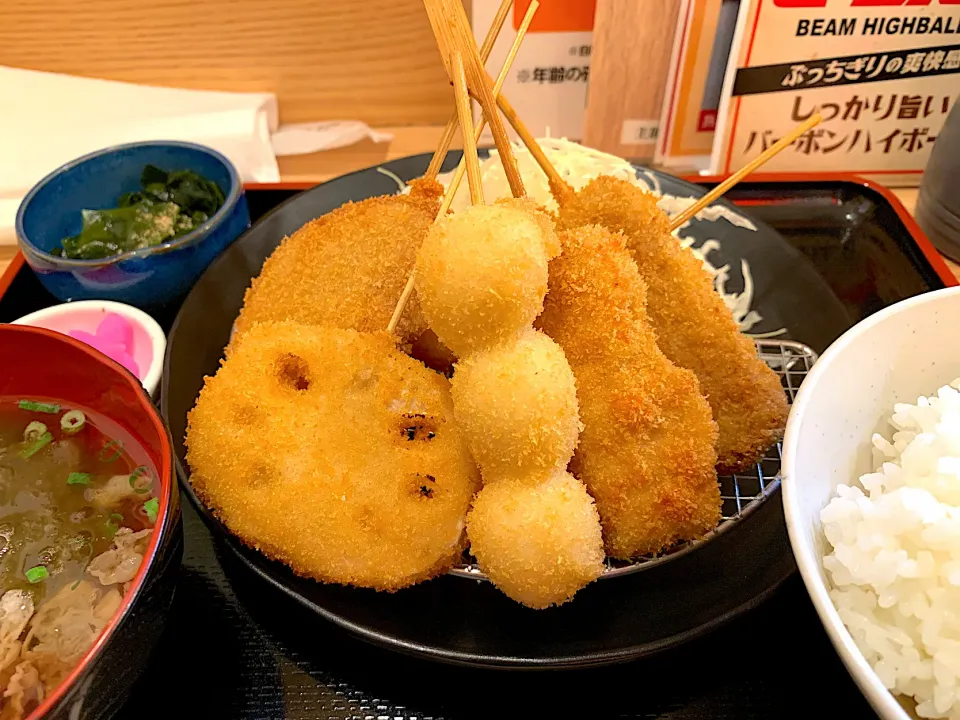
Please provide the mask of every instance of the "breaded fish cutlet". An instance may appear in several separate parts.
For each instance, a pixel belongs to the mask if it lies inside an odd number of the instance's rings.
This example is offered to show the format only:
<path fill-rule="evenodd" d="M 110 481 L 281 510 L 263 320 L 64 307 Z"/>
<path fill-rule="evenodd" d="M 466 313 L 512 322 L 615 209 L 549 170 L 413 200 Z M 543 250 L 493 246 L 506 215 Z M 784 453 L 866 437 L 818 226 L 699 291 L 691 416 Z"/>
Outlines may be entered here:
<path fill-rule="evenodd" d="M 215 376 L 207 378 L 194 409 L 189 413 L 186 444 L 192 484 L 202 501 L 246 544 L 291 567 L 299 575 L 318 580 L 392 591 L 438 575 L 458 561 L 465 545 L 465 519 L 480 475 L 455 424 L 448 381 L 398 350 L 390 336 L 285 322 L 256 324 L 241 336 Z"/>
<path fill-rule="evenodd" d="M 723 474 L 744 469 L 762 458 L 764 452 L 781 438 L 789 409 L 779 378 L 758 356 L 753 342 L 741 333 L 699 260 L 670 234 L 668 217 L 656 206 L 656 197 L 627 182 L 602 175 L 577 192 L 563 196 L 557 226 L 568 229 L 596 223 L 613 232 L 622 232 L 629 250 L 648 289 L 647 310 L 661 350 L 675 364 L 694 371 L 719 427 L 718 470 Z"/>
<path fill-rule="evenodd" d="M 549 289 L 538 325 L 563 348 L 576 378 L 583 429 L 571 469 L 586 484 L 599 509 L 607 555 L 624 559 L 659 551 L 676 542 L 700 537 L 719 523 L 721 501 L 715 468 L 717 428 L 693 372 L 674 365 L 661 351 L 645 309 L 646 288 L 620 234 L 615 235 L 596 225 L 561 233 L 562 254 L 549 265 Z"/>
<path fill-rule="evenodd" d="M 235 338 L 256 323 L 292 320 L 305 324 L 355 329 L 364 332 L 376 332 L 386 327 L 398 299 L 414 266 L 417 253 L 438 212 L 443 187 L 434 181 L 416 180 L 407 195 L 381 196 L 346 204 L 308 223 L 284 240 L 270 256 L 246 293 L 243 307 L 235 325 Z M 403 341 L 410 343 L 428 327 L 414 293 L 396 331 Z"/>

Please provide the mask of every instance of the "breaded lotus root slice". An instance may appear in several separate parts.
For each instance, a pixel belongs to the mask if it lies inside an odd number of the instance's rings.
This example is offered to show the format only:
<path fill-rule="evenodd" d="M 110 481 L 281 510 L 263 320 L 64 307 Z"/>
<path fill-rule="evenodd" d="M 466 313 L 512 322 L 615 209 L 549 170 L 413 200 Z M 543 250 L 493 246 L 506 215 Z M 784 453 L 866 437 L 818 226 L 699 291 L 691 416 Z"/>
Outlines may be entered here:
<path fill-rule="evenodd" d="M 472 551 L 480 567 L 495 585 L 510 598 L 532 608 L 540 609 L 570 601 L 576 592 L 600 576 L 604 568 L 604 555 L 599 514 L 593 500 L 582 483 L 562 469 L 544 479 L 516 478 L 485 485 L 477 495 L 468 518 L 468 532 Z"/>
<path fill-rule="evenodd" d="M 200 498 L 235 535 L 255 549 L 290 566 L 296 574 L 321 581 L 392 591 L 435 576 L 458 561 L 464 546 L 465 517 L 480 477 L 454 420 L 448 381 L 398 350 L 387 333 L 369 334 L 288 322 L 255 324 L 241 337 L 214 377 L 208 377 L 188 420 L 186 444 L 192 484 Z"/>
<path fill-rule="evenodd" d="M 558 227 L 569 229 L 596 223 L 614 232 L 623 232 L 627 246 L 648 289 L 647 310 L 662 352 L 676 364 L 695 373 L 719 427 L 718 470 L 723 474 L 744 469 L 762 458 L 766 451 L 781 438 L 789 408 L 778 376 L 759 358 L 753 341 L 741 334 L 727 307 L 715 290 L 711 278 L 697 258 L 670 234 L 668 217 L 656 206 L 657 197 L 627 182 L 602 175 L 577 192 L 565 197 L 558 213 Z"/>
<path fill-rule="evenodd" d="M 676 542 L 698 538 L 719 524 L 721 500 L 715 468 L 717 428 L 693 372 L 676 366 L 661 351 L 645 308 L 646 288 L 620 234 L 615 235 L 596 225 L 561 233 L 563 253 L 550 263 L 550 287 L 539 326 L 562 346 L 576 378 L 583 430 L 571 470 L 584 482 L 597 503 L 602 521 L 607 555 L 623 559 L 659 552 Z"/>
<path fill-rule="evenodd" d="M 475 206 L 448 216 L 433 225 L 417 256 L 416 287 L 424 314 L 440 341 L 458 357 L 517 338 L 541 311 L 547 287 L 547 263 L 558 247 L 551 220 L 529 200 L 507 200 L 493 205 Z"/>
<path fill-rule="evenodd" d="M 432 181 L 417 180 L 408 195 L 381 196 L 346 204 L 306 224 L 284 240 L 270 256 L 246 293 L 243 307 L 235 325 L 235 336 L 240 335 L 256 323 L 293 320 L 304 324 L 356 329 L 365 332 L 377 332 L 387 327 L 396 303 L 414 266 L 416 255 L 437 213 L 442 186 Z M 415 293 L 411 298 L 398 327 L 397 335 L 408 344 L 427 328 Z"/>

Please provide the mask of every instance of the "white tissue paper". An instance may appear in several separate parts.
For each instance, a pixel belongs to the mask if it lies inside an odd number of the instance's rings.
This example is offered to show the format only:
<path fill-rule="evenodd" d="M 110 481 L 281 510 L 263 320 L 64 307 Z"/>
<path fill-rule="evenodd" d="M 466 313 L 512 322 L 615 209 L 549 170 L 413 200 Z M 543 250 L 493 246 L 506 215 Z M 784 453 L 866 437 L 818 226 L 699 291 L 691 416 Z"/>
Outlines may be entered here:
<path fill-rule="evenodd" d="M 65 162 L 110 145 L 147 140 L 179 140 L 199 143 L 217 149 L 232 161 L 244 181 L 266 183 L 280 181 L 276 156 L 308 153 L 350 145 L 367 138 L 379 143 L 393 139 L 389 134 L 377 132 L 359 121 L 334 121 L 278 126 L 277 97 L 271 93 L 242 93 L 166 88 L 48 73 L 0 66 L 0 97 L 15 98 L 0 115 L 0 244 L 15 242 L 13 227 L 20 200 L 36 182 Z"/>

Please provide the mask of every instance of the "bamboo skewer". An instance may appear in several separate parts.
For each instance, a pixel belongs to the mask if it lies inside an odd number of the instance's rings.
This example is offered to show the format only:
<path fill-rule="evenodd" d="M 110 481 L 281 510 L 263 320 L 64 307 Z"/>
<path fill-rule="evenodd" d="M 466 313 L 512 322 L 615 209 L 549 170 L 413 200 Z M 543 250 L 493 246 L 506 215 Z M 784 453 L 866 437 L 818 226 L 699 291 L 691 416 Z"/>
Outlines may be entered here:
<path fill-rule="evenodd" d="M 462 54 L 468 86 L 473 96 L 477 99 L 490 126 L 513 197 L 521 197 L 525 195 L 523 184 L 503 121 L 498 112 L 491 82 L 482 64 L 462 6 L 459 0 L 423 0 L 435 35 L 444 57 L 448 72 L 452 76 L 449 58 L 452 52 L 459 50 Z"/>
<path fill-rule="evenodd" d="M 428 179 L 435 180 L 439 172 L 444 159 L 450 147 L 454 135 L 458 126 L 458 115 L 455 109 L 445 128 L 432 158 L 424 175 Z M 486 63 L 513 4 L 513 0 L 502 0 L 497 12 L 480 49 L 479 54 L 482 62 Z"/>
<path fill-rule="evenodd" d="M 494 85 L 493 92 L 499 97 L 499 92 L 507 77 L 529 27 L 539 6 L 538 0 L 532 0 L 518 29 L 516 36 Z M 464 175 L 466 154 L 463 156 L 448 186 L 439 210 L 438 218 L 443 216 L 449 210 Z M 478 142 L 486 125 L 486 119 L 482 118 L 475 131 L 475 141 Z"/>
<path fill-rule="evenodd" d="M 670 231 L 672 232 L 681 226 L 703 209 L 719 198 L 745 177 L 767 162 L 780 152 L 790 145 L 798 138 L 821 122 L 822 116 L 817 112 L 810 118 L 796 127 L 777 142 L 688 207 L 670 220 Z"/>
<path fill-rule="evenodd" d="M 466 168 L 472 205 L 484 205 L 484 200 L 482 182 L 473 123 L 471 101 L 467 85 L 461 52 L 454 52 L 451 61 L 453 76 L 456 105 L 463 142 L 463 162 Z"/>
<path fill-rule="evenodd" d="M 547 177 L 552 194 L 559 200 L 573 192 L 572 188 L 567 184 L 547 157 L 533 135 L 525 125 L 515 110 L 504 95 L 497 94 L 497 103 L 504 116 Z"/>
<path fill-rule="evenodd" d="M 528 29 L 539 6 L 538 0 L 533 0 L 528 8 L 512 45 L 498 76 L 494 90 L 498 93 L 510 71 L 511 67 Z M 463 157 L 444 194 L 436 219 L 442 218 L 447 212 L 456 194 L 463 177 L 466 168 L 467 150 L 465 144 Z M 394 333 L 404 310 L 413 292 L 415 285 L 415 268 L 411 273 L 398 301 L 387 327 L 389 333 Z M 477 127 L 474 133 L 474 145 L 481 135 L 486 123 L 484 118 Z"/>

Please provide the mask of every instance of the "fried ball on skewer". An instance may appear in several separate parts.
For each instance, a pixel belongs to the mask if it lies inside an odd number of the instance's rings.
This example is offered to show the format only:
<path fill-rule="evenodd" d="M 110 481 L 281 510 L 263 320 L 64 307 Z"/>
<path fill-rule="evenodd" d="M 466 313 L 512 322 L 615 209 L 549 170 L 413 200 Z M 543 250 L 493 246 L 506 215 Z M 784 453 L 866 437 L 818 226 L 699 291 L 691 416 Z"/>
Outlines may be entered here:
<path fill-rule="evenodd" d="M 451 386 L 456 419 L 485 482 L 520 476 L 543 478 L 556 469 L 565 469 L 576 447 L 580 426 L 575 378 L 561 347 L 543 333 L 528 329 L 519 339 L 468 355 L 456 364 Z"/>
<path fill-rule="evenodd" d="M 604 556 L 599 517 L 594 502 L 582 484 L 565 471 L 560 470 L 543 480 L 537 481 L 526 478 L 509 479 L 485 485 L 477 495 L 468 517 L 468 533 L 472 551 L 480 567 L 495 585 L 510 598 L 529 607 L 540 609 L 566 602 L 580 589 L 600 576 L 604 567 Z"/>
<path fill-rule="evenodd" d="M 443 344 L 460 357 L 485 347 L 516 338 L 540 312 L 547 286 L 547 263 L 559 250 L 551 220 L 529 200 L 508 199 L 489 206 L 475 206 L 442 219 L 435 224 L 424 242 L 417 257 L 416 286 L 422 308 L 431 328 Z"/>
<path fill-rule="evenodd" d="M 442 186 L 432 181 L 415 180 L 408 195 L 382 196 L 344 205 L 308 223 L 283 241 L 265 262 L 260 274 L 246 292 L 243 308 L 236 322 L 235 338 L 257 323 L 293 320 L 304 324 L 356 329 L 365 332 L 376 332 L 386 327 L 396 302 L 414 265 L 416 254 L 437 214 Z M 396 331 L 402 340 L 409 343 L 427 328 L 415 293 Z"/>
<path fill-rule="evenodd" d="M 675 364 L 694 371 L 719 427 L 718 469 L 723 473 L 739 471 L 759 460 L 766 450 L 781 438 L 789 409 L 778 377 L 757 355 L 753 341 L 741 334 L 700 261 L 670 235 L 668 217 L 656 206 L 656 197 L 627 182 L 607 176 L 599 176 L 579 191 L 564 196 L 558 215 L 558 228 L 570 229 L 597 223 L 612 231 L 624 233 L 627 245 L 648 288 L 647 310 L 662 351 Z"/>
<path fill-rule="evenodd" d="M 246 544 L 290 566 L 297 574 L 323 581 L 392 591 L 435 576 L 458 561 L 465 544 L 465 517 L 479 482 L 477 469 L 455 424 L 448 381 L 397 350 L 391 337 L 287 322 L 256 324 L 242 335 L 216 375 L 208 378 L 189 419 L 186 441 L 192 483 L 203 502 Z"/>
<path fill-rule="evenodd" d="M 606 551 L 610 556 L 625 559 L 659 551 L 676 542 L 699 537 L 719 524 L 721 499 L 715 470 L 717 429 L 693 372 L 676 366 L 658 349 L 657 340 L 644 306 L 646 288 L 620 234 L 614 235 L 599 226 L 587 226 L 561 233 L 562 255 L 550 262 L 550 287 L 538 325 L 562 346 L 576 377 L 583 429 L 572 469 L 595 498 L 602 519 Z"/>

